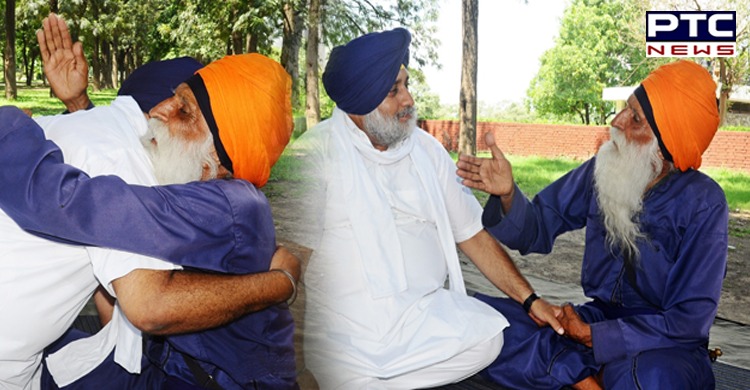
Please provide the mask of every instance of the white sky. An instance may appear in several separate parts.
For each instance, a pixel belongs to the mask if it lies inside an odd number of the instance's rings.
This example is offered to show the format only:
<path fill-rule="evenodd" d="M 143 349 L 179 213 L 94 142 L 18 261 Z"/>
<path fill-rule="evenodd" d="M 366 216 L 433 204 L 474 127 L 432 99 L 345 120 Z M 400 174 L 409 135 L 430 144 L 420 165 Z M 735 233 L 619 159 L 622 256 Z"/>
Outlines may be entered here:
<path fill-rule="evenodd" d="M 523 101 L 531 79 L 537 74 L 539 66 L 539 58 L 545 51 L 553 46 L 566 1 L 559 0 L 517 0 L 479 0 L 478 41 L 478 100 L 490 104 L 508 101 Z M 442 0 L 441 5 L 437 37 L 442 42 L 438 50 L 442 70 L 431 67 L 424 69 L 432 92 L 440 96 L 441 104 L 457 104 L 459 97 L 462 49 L 461 40 L 461 0 Z"/>

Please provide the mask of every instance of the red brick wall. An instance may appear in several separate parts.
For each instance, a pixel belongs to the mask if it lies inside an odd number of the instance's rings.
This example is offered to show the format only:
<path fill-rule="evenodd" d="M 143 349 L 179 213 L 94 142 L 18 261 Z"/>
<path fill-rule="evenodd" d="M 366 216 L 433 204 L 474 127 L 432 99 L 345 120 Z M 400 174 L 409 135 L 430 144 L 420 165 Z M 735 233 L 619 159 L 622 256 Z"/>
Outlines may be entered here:
<path fill-rule="evenodd" d="M 477 127 L 477 150 L 483 151 L 487 149 L 484 139 L 485 132 L 493 131 L 498 145 L 504 153 L 516 155 L 535 155 L 547 157 L 557 157 L 562 156 L 580 159 L 587 159 L 594 155 L 601 144 L 609 140 L 609 131 L 607 126 L 587 126 L 536 124 L 493 122 L 478 122 Z M 750 132 L 732 132 L 718 131 L 707 151 L 703 155 L 703 167 L 722 167 L 750 172 Z M 459 123 L 455 121 L 435 120 L 420 121 L 420 127 L 434 136 L 450 151 L 458 150 Z"/>

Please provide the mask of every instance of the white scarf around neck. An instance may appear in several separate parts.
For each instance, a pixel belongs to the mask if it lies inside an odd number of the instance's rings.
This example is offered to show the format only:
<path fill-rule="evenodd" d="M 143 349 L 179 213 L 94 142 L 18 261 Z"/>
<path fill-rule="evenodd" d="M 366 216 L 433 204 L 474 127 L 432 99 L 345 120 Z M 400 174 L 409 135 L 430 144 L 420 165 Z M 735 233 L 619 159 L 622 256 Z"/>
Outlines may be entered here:
<path fill-rule="evenodd" d="M 354 236 L 361 258 L 370 293 L 373 298 L 384 298 L 404 291 L 408 288 L 406 279 L 403 255 L 391 207 L 386 197 L 366 168 L 364 158 L 383 165 L 394 163 L 406 158 L 411 158 L 420 179 L 421 192 L 425 196 L 437 228 L 438 235 L 447 265 L 451 291 L 466 294 L 458 257 L 441 187 L 432 162 L 417 137 L 430 135 L 422 134 L 416 128 L 404 141 L 381 152 L 374 148 L 366 134 L 358 128 L 346 113 L 335 107 L 332 117 L 331 136 L 335 152 L 332 158 L 334 174 L 342 183 L 346 212 L 352 225 Z"/>

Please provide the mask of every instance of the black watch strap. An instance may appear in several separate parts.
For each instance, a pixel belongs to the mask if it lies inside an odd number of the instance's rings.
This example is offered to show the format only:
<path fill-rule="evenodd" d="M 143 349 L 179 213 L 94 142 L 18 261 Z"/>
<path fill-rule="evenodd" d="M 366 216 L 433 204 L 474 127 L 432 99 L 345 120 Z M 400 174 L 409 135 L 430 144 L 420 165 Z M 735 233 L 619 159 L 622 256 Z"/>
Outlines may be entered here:
<path fill-rule="evenodd" d="M 531 309 L 533 302 L 541 298 L 534 292 L 532 292 L 525 300 L 522 305 L 526 313 L 529 313 Z"/>

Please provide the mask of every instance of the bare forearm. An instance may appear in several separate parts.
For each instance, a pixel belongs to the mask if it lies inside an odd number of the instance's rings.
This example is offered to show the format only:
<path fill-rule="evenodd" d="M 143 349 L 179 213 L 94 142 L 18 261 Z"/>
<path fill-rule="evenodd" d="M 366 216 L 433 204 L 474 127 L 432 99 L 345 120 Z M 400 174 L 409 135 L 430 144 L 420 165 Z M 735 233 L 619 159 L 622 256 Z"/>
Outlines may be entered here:
<path fill-rule="evenodd" d="M 71 99 L 65 100 L 62 102 L 65 104 L 67 111 L 71 113 L 81 110 L 85 110 L 89 108 L 92 102 L 86 92 L 84 90 L 83 94 Z"/>
<path fill-rule="evenodd" d="M 482 230 L 470 239 L 459 244 L 459 248 L 469 257 L 490 282 L 515 301 L 522 302 L 534 291 L 529 283 L 521 274 L 507 253 L 491 235 L 486 230 Z"/>
<path fill-rule="evenodd" d="M 103 326 L 110 322 L 113 314 L 114 306 L 114 298 L 112 298 L 102 286 L 99 286 L 96 291 L 94 295 L 94 301 L 99 317 L 100 322 L 102 326 Z"/>
<path fill-rule="evenodd" d="M 221 275 L 179 271 L 136 270 L 113 282 L 121 306 L 125 314 L 134 325 L 145 332 L 155 334 L 170 334 L 197 331 L 223 325 L 246 314 L 283 302 L 291 296 L 293 289 L 291 282 L 283 273 L 274 271 L 248 275 Z"/>

